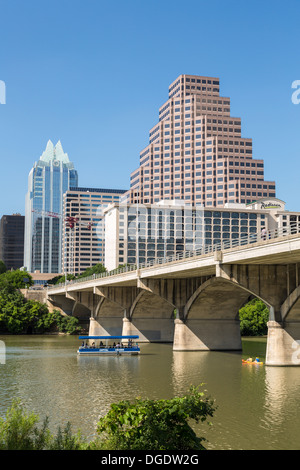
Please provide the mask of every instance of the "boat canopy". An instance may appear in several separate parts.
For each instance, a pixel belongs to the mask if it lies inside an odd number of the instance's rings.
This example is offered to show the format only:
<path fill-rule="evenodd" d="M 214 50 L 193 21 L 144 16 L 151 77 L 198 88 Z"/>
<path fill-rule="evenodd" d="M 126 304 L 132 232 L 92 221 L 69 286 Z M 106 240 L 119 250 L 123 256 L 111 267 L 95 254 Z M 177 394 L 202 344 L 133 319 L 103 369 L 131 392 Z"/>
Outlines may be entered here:
<path fill-rule="evenodd" d="M 125 336 L 79 336 L 79 339 L 88 339 L 86 340 L 93 339 L 136 339 L 140 337 L 137 335 L 127 335 Z"/>

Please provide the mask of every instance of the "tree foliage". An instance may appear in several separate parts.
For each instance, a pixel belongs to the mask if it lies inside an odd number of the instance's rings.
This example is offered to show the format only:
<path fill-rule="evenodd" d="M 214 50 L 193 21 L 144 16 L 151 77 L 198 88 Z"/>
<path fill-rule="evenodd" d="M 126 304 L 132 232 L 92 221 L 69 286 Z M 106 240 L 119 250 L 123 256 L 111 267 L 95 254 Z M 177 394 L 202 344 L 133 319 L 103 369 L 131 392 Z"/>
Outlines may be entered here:
<path fill-rule="evenodd" d="M 78 319 L 74 317 L 63 316 L 59 311 L 49 312 L 47 305 L 31 299 L 26 300 L 19 288 L 24 286 L 24 277 L 28 279 L 28 283 L 32 282 L 31 276 L 21 271 L 8 271 L 0 276 L 0 331 L 6 333 L 14 334 L 31 333 L 43 333 L 52 330 L 72 334 L 78 333 L 79 329 L 78 324 Z"/>
<path fill-rule="evenodd" d="M 191 419 L 198 423 L 199 421 L 204 422 L 208 417 L 212 417 L 215 410 L 213 401 L 204 396 L 204 392 L 200 392 L 198 387 L 191 387 L 189 393 L 183 397 L 176 397 L 169 400 L 143 400 L 138 398 L 132 403 L 128 401 L 122 401 L 116 404 L 112 404 L 108 414 L 99 420 L 97 431 L 104 448 L 112 450 L 199 450 L 204 449 L 202 442 L 204 438 L 197 436 L 189 423 Z"/>
<path fill-rule="evenodd" d="M 53 316 L 53 317 L 55 324 L 60 332 L 65 333 L 71 334 L 75 334 L 79 333 L 80 330 L 79 321 L 76 317 L 63 315 L 58 311 L 54 309 Z"/>
<path fill-rule="evenodd" d="M 0 274 L 5 273 L 7 270 L 6 266 L 3 260 L 0 260 Z"/>
<path fill-rule="evenodd" d="M 97 274 L 101 273 L 106 272 L 106 269 L 104 265 L 100 263 L 86 269 L 85 271 L 78 276 L 78 278 L 88 277 L 94 275 L 92 274 Z"/>
<path fill-rule="evenodd" d="M 3 287 L 10 285 L 12 288 L 19 289 L 25 288 L 27 286 L 32 286 L 33 284 L 32 276 L 28 272 L 19 270 L 14 270 L 16 271 L 7 271 L 1 274 L 0 275 L 0 289 Z"/>
<path fill-rule="evenodd" d="M 267 335 L 267 324 L 269 317 L 269 311 L 265 304 L 259 299 L 255 298 L 249 302 L 243 307 L 240 309 L 239 313 L 241 333 L 242 336 L 252 336 Z"/>
<path fill-rule="evenodd" d="M 56 276 L 50 280 L 49 279 L 48 284 L 52 284 L 56 285 L 58 284 L 65 283 L 65 275 L 60 275 Z M 76 276 L 72 274 L 67 274 L 67 280 L 70 281 L 76 278 Z"/>
<path fill-rule="evenodd" d="M 12 405 L 7 411 L 5 418 L 0 418 L 0 450 L 78 450 L 84 446 L 81 442 L 81 438 L 80 433 L 72 435 L 70 422 L 63 429 L 59 427 L 56 435 L 51 434 L 49 428 L 49 420 L 47 416 L 41 425 L 39 425 L 39 418 L 37 414 L 27 412 L 19 400 L 15 400 Z"/>

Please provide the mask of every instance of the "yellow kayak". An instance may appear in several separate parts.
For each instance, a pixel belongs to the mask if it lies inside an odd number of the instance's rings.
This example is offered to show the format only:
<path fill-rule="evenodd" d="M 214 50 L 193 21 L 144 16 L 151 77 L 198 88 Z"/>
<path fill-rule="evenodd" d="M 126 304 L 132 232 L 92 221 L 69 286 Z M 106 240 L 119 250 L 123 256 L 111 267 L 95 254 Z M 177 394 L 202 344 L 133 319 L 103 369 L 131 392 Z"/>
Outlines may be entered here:
<path fill-rule="evenodd" d="M 264 362 L 256 361 L 252 361 L 242 360 L 242 363 L 245 364 L 251 364 L 262 365 L 263 363 Z"/>

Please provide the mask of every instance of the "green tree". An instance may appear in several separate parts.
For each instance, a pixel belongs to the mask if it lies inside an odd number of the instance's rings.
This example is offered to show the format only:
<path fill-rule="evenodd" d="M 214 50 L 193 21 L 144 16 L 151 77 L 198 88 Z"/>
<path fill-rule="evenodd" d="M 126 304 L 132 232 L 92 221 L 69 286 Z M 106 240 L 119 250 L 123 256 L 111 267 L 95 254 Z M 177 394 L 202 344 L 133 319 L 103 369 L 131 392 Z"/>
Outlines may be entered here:
<path fill-rule="evenodd" d="M 267 334 L 267 324 L 269 317 L 269 311 L 266 305 L 259 299 L 255 298 L 249 302 L 243 307 L 239 311 L 240 324 L 241 334 L 243 336 L 256 336 L 263 335 Z"/>
<path fill-rule="evenodd" d="M 5 263 L 2 261 L 4 260 L 0 260 L 0 274 L 5 273 L 7 270 Z"/>
<path fill-rule="evenodd" d="M 65 275 L 59 276 L 61 275 L 57 276 L 48 281 L 48 284 L 53 284 L 57 285 L 58 284 L 65 283 Z M 71 274 L 67 274 L 67 280 L 70 281 L 76 278 L 76 276 Z"/>
<path fill-rule="evenodd" d="M 45 304 L 39 302 L 34 300 L 26 300 L 18 288 L 24 286 L 24 280 L 23 276 L 26 276 L 23 271 L 14 271 L 0 275 L 0 331 L 13 334 L 30 333 L 43 333 L 55 328 L 59 331 L 71 334 L 79 333 L 80 329 L 78 319 L 74 317 L 65 317 L 58 311 L 51 313 Z"/>
<path fill-rule="evenodd" d="M 178 397 L 168 400 L 143 400 L 138 398 L 132 403 L 128 401 L 122 401 L 116 404 L 112 404 L 107 415 L 100 419 L 97 430 L 103 449 L 118 450 L 199 450 L 204 449 L 202 442 L 206 439 L 197 436 L 189 423 L 191 419 L 198 423 L 199 421 L 204 422 L 208 417 L 212 417 L 215 410 L 214 402 L 205 396 L 203 392 L 200 392 L 198 387 L 191 387 L 189 393 L 183 397 Z"/>
<path fill-rule="evenodd" d="M 106 272 L 106 269 L 104 265 L 100 263 L 86 269 L 85 271 L 78 276 L 78 278 L 88 277 L 94 275 L 92 274 L 97 274 Z"/>
<path fill-rule="evenodd" d="M 16 271 L 7 271 L 4 273 L 0 274 L 0 284 L 7 283 L 5 284 L 9 284 L 14 288 L 19 289 L 24 288 L 27 286 L 31 286 L 34 284 L 32 278 L 32 277 L 28 272 L 19 270 L 14 270 Z"/>

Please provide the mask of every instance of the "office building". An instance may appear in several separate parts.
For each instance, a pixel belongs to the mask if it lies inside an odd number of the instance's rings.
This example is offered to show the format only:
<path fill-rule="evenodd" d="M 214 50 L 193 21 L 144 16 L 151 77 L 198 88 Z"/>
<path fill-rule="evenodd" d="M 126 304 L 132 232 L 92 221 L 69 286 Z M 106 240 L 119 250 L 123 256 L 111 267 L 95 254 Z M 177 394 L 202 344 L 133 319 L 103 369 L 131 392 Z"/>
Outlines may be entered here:
<path fill-rule="evenodd" d="M 62 230 L 63 194 L 72 186 L 78 186 L 78 176 L 73 164 L 69 159 L 68 155 L 64 152 L 60 141 L 55 145 L 49 140 L 45 150 L 38 161 L 34 165 L 29 174 L 28 181 L 28 192 L 26 196 L 25 215 L 25 234 L 24 257 L 24 265 L 29 272 L 39 271 L 41 273 L 61 273 L 62 267 Z"/>
<path fill-rule="evenodd" d="M 130 189 L 123 200 L 130 203 L 154 204 L 163 199 L 180 199 L 186 203 L 208 207 L 223 207 L 227 203 L 238 203 L 247 204 L 259 198 L 276 196 L 275 181 L 264 181 L 264 160 L 253 158 L 252 138 L 242 136 L 241 118 L 230 116 L 230 98 L 220 96 L 220 84 L 218 78 L 192 75 L 181 75 L 169 86 L 169 98 L 159 109 L 159 122 L 149 130 L 149 144 L 140 152 L 140 166 L 131 173 Z"/>
<path fill-rule="evenodd" d="M 156 204 L 114 204 L 108 207 L 105 212 L 105 258 L 107 270 L 112 270 L 123 264 L 132 264 L 143 263 L 174 255 L 178 253 L 198 250 L 199 254 L 221 243 L 242 243 L 243 239 L 256 241 L 265 228 L 267 238 L 268 232 L 273 232 L 283 233 L 293 227 L 295 231 L 300 229 L 300 212 L 289 212 L 285 210 L 285 202 L 275 198 L 262 198 L 250 204 L 228 204 L 223 208 L 192 206 L 177 200 L 170 201 L 166 200 Z"/>
<path fill-rule="evenodd" d="M 118 203 L 126 190 L 93 188 L 85 188 L 71 187 L 64 195 L 64 200 L 63 213 L 64 217 L 63 236 L 63 273 L 76 275 L 80 274 L 88 268 L 98 263 L 105 264 L 105 235 L 104 216 L 103 211 L 110 203 Z"/>
<path fill-rule="evenodd" d="M 10 215 L 3 215 L 0 222 L 0 258 L 5 264 L 7 270 L 13 269 L 14 270 L 19 269 L 23 266 L 24 250 L 24 225 L 25 217 L 19 214 L 14 214 Z"/>

